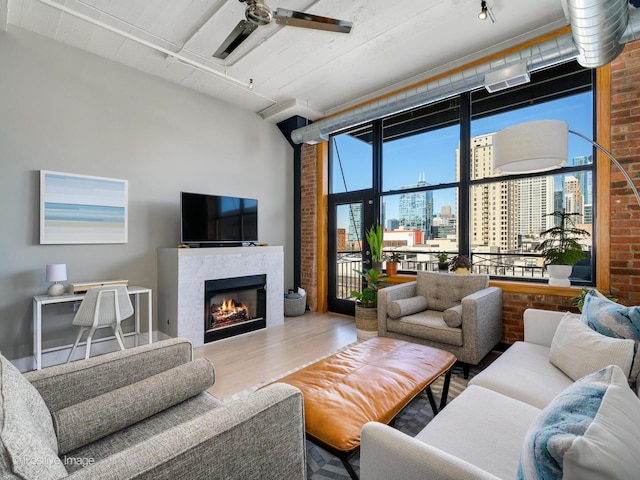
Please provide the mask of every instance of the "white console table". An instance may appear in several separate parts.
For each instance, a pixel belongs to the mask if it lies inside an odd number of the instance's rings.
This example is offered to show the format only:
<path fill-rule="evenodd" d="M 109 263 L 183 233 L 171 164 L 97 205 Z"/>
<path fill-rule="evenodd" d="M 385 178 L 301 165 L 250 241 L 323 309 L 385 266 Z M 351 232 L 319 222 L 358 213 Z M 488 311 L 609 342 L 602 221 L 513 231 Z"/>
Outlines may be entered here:
<path fill-rule="evenodd" d="M 33 323 L 34 366 L 36 370 L 42 369 L 42 316 L 43 306 L 48 305 L 62 303 L 70 303 L 80 301 L 84 298 L 85 294 L 65 294 L 60 296 L 39 295 L 33 297 Z M 148 329 L 149 335 L 149 343 L 152 344 L 152 291 L 150 288 L 138 286 L 128 286 L 128 293 L 134 296 L 135 304 L 135 334 L 140 334 L 140 295 L 147 294 Z M 56 350 L 62 347 L 55 347 L 57 348 L 47 349 L 46 351 Z"/>

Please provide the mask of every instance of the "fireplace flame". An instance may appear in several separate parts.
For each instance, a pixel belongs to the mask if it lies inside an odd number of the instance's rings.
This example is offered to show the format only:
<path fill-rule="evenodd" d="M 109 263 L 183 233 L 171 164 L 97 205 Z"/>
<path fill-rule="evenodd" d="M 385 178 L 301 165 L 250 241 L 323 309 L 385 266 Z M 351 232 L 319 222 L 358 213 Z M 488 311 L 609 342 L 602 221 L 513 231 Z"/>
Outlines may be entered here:
<path fill-rule="evenodd" d="M 233 299 L 224 299 L 221 304 L 212 306 L 212 317 L 215 322 L 219 322 L 227 320 L 231 320 L 246 319 L 250 318 L 248 307 L 241 303 L 236 304 Z"/>

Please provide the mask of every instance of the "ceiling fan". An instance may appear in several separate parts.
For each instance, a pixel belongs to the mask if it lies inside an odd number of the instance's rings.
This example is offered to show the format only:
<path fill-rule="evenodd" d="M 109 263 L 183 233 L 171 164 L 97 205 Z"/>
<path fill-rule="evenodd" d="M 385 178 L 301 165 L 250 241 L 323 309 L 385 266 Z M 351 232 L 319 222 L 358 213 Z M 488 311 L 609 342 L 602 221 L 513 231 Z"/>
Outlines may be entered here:
<path fill-rule="evenodd" d="M 267 6 L 259 0 L 238 0 L 247 4 L 245 15 L 246 20 L 241 20 L 212 56 L 223 60 L 231 53 L 259 27 L 270 23 L 275 19 L 277 24 L 287 25 L 343 33 L 350 33 L 352 26 L 352 22 L 325 17 L 286 9 L 278 8 L 274 12 Z"/>

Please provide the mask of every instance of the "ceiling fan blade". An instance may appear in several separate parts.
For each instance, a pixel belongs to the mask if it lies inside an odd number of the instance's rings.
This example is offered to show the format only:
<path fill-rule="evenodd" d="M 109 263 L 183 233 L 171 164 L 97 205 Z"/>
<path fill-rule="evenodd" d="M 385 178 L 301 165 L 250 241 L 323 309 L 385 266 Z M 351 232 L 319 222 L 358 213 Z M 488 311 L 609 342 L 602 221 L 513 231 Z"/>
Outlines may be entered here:
<path fill-rule="evenodd" d="M 274 14 L 274 18 L 278 24 L 294 26 L 299 27 L 316 29 L 342 33 L 350 33 L 353 24 L 352 22 L 315 15 L 281 8 L 277 8 Z"/>
<path fill-rule="evenodd" d="M 251 33 L 258 28 L 258 25 L 249 22 L 245 20 L 241 20 L 238 24 L 224 41 L 218 49 L 212 56 L 216 58 L 225 59 L 230 54 L 245 40 L 246 40 Z"/>

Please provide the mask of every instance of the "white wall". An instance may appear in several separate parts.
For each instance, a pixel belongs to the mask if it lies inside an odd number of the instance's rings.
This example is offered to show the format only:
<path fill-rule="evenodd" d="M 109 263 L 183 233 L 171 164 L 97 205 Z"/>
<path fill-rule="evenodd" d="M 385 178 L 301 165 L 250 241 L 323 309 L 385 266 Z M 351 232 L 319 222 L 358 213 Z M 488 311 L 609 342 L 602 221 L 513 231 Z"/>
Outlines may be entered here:
<path fill-rule="evenodd" d="M 157 288 L 157 247 L 175 247 L 179 242 L 179 191 L 254 197 L 259 199 L 259 241 L 285 247 L 285 288 L 292 287 L 293 231 L 293 150 L 275 125 L 264 122 L 257 115 L 65 45 L 10 27 L 8 32 L 0 31 L 0 351 L 9 359 L 28 357 L 32 351 L 31 296 L 45 292 L 44 266 L 48 263 L 66 263 L 69 281 L 80 281 L 125 278 L 132 284 Z M 129 179 L 129 240 L 127 244 L 102 245 L 39 245 L 39 171 L 43 169 L 63 172 Z M 74 341 L 76 332 L 70 324 L 74 314 L 69 304 L 47 308 L 44 325 L 45 348 Z"/>

